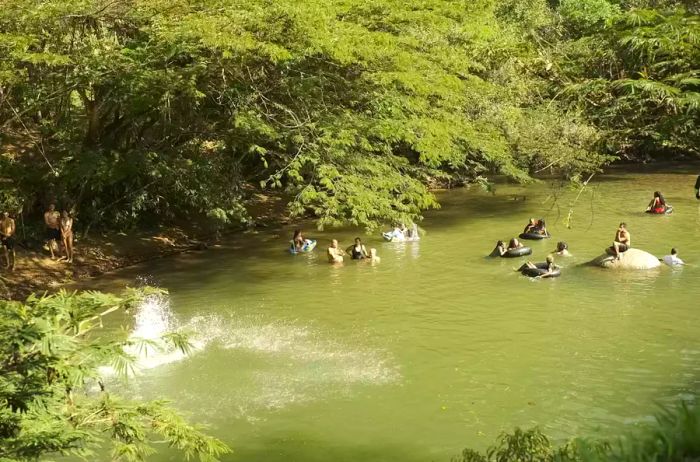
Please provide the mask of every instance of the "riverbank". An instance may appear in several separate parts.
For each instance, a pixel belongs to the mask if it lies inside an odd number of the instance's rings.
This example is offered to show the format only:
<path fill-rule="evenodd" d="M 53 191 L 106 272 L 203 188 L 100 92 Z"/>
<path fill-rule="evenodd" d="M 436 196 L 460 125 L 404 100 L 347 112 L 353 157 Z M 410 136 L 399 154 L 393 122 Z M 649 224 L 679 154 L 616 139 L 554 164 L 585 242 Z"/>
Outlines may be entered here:
<path fill-rule="evenodd" d="M 56 289 L 64 284 L 87 278 L 98 276 L 105 273 L 146 261 L 171 255 L 185 251 L 206 248 L 213 243 L 212 239 L 202 241 L 193 237 L 182 229 L 174 227 L 151 231 L 141 231 L 133 233 L 121 233 L 109 236 L 101 235 L 76 242 L 76 250 L 73 264 L 58 259 L 52 260 L 47 247 L 31 250 L 17 246 L 16 266 L 13 272 L 3 268 L 0 274 L 0 296 L 5 299 L 21 300 L 33 293 L 39 293 Z"/>
<path fill-rule="evenodd" d="M 109 234 L 105 233 L 95 233 L 84 239 L 76 239 L 74 260 L 71 264 L 59 259 L 52 260 L 47 246 L 32 249 L 20 245 L 16 246 L 16 265 L 13 271 L 4 268 L 4 258 L 0 270 L 0 299 L 22 300 L 32 294 L 55 290 L 66 284 L 94 277 L 141 263 L 190 251 L 203 251 L 214 248 L 222 237 L 251 228 L 268 228 L 286 223 L 290 220 L 285 211 L 285 202 L 283 198 L 258 195 L 250 209 L 254 219 L 247 223 L 232 224 L 223 228 L 215 228 L 203 222 L 193 222 L 183 226 L 168 226 Z"/>

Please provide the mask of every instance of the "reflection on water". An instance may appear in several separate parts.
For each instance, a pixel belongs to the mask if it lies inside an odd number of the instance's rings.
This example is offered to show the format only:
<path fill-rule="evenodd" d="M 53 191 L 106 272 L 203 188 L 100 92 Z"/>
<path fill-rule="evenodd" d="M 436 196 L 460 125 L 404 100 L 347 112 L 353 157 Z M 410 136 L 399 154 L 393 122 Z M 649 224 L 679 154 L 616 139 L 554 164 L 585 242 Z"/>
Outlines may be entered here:
<path fill-rule="evenodd" d="M 172 294 L 166 303 L 141 310 L 135 333 L 148 336 L 172 328 L 189 332 L 199 351 L 185 360 L 150 358 L 155 365 L 129 384 L 134 396 L 170 398 L 237 449 L 227 461 L 350 461 L 421 460 L 447 460 L 466 446 L 484 448 L 501 430 L 539 425 L 555 438 L 612 433 L 648 419 L 658 404 L 691 395 L 700 383 L 700 340 L 697 335 L 700 266 L 627 272 L 583 266 L 609 246 L 619 221 L 626 221 L 635 246 L 662 257 L 675 245 L 686 262 L 700 263 L 700 209 L 688 190 L 696 176 L 669 174 L 602 177 L 577 202 L 570 228 L 563 222 L 578 191 L 552 189 L 550 183 L 531 186 L 500 185 L 495 195 L 477 190 L 457 190 L 440 197 L 445 207 L 425 218 L 426 234 L 419 243 L 384 243 L 379 235 L 362 238 L 368 247 L 376 247 L 383 261 L 375 266 L 349 260 L 338 266 L 326 264 L 325 247 L 335 237 L 343 248 L 351 243 L 358 230 L 306 231 L 320 243 L 313 254 L 294 256 L 285 251 L 291 227 L 275 235 L 262 233 L 237 236 L 227 248 L 149 264 L 148 273 Z M 525 259 L 484 259 L 497 240 L 517 236 L 530 216 L 545 218 L 554 239 L 531 243 L 534 261 L 542 261 L 560 239 L 569 243 L 573 257 L 556 261 L 564 267 L 561 278 L 533 281 L 514 271 Z M 661 190 L 675 210 L 672 216 L 649 216 L 642 213 L 652 191 Z M 142 271 L 132 270 L 117 285 Z"/>

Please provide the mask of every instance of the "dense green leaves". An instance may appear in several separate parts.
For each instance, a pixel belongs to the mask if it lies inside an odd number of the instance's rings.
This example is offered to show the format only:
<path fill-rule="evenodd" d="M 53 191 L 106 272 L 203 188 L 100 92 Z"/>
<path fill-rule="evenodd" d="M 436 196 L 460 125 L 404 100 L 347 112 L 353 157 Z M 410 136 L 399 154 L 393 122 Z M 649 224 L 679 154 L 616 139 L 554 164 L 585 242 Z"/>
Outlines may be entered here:
<path fill-rule="evenodd" d="M 94 460 L 97 448 L 111 448 L 113 460 L 141 461 L 154 451 L 153 446 L 157 437 L 182 452 L 187 459 L 196 457 L 203 461 L 214 461 L 216 457 L 229 451 L 223 443 L 202 433 L 199 429 L 188 424 L 164 402 L 141 403 L 123 400 L 117 397 L 103 378 L 101 368 L 110 365 L 120 376 L 133 372 L 134 356 L 126 351 L 138 351 L 143 348 L 178 348 L 187 353 L 189 346 L 180 334 L 168 334 L 161 340 L 143 340 L 101 332 L 102 318 L 111 312 L 131 308 L 145 296 L 154 296 L 161 292 L 151 289 L 129 290 L 122 297 L 96 292 L 70 293 L 63 291 L 51 296 L 31 297 L 25 302 L 0 302 L 0 419 L 0 460 L 31 461 L 54 454 L 72 455 Z"/>
<path fill-rule="evenodd" d="M 686 157 L 699 155 L 700 130 L 698 126 L 700 90 L 700 17 L 697 13 L 666 1 L 654 8 L 638 8 L 618 12 L 616 6 L 602 0 L 595 1 L 610 4 L 588 13 L 572 4 L 567 10 L 562 2 L 562 14 L 571 16 L 570 10 L 585 16 L 581 23 L 581 37 L 564 43 L 560 59 L 562 63 L 561 85 L 566 99 L 585 113 L 600 128 L 606 132 L 606 146 L 609 151 L 633 159 L 663 157 Z M 594 21 L 603 12 L 605 17 Z M 602 19 L 606 21 L 606 27 L 602 27 Z"/>
<path fill-rule="evenodd" d="M 530 31 L 553 26 L 554 14 L 543 0 L 506 5 L 502 2 L 360 0 L 306 1 L 220 0 L 190 1 L 18 0 L 0 14 L 0 122 L 5 129 L 3 177 L 11 177 L 23 194 L 26 209 L 57 196 L 75 207 L 85 224 L 112 222 L 126 224 L 157 214 L 160 219 L 196 213 L 226 221 L 245 219 L 247 198 L 255 191 L 289 196 L 291 213 L 316 215 L 320 225 L 349 223 L 372 228 L 384 221 L 416 220 L 424 209 L 437 205 L 426 185 L 479 180 L 497 172 L 522 181 L 543 167 L 569 175 L 598 168 L 607 159 L 592 151 L 594 138 L 583 119 L 545 100 L 547 81 L 542 74 L 552 64 L 541 56 Z M 526 127 L 540 114 L 546 114 L 548 128 L 537 133 L 548 147 L 519 144 L 531 135 Z"/>

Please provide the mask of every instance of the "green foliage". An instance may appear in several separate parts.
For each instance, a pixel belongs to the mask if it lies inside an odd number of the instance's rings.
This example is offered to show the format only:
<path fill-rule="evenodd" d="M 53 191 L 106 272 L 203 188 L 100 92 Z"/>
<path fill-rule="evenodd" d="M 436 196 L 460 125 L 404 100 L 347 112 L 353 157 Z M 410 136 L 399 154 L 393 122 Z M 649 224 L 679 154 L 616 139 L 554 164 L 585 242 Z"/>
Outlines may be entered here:
<path fill-rule="evenodd" d="M 577 439 L 558 447 L 553 446 L 549 438 L 536 428 L 525 431 L 517 429 L 512 433 L 503 433 L 494 445 L 483 454 L 470 449 L 465 449 L 459 458 L 453 458 L 454 462 L 508 462 L 516 461 L 547 462 L 595 462 L 690 461 L 700 459 L 700 407 L 681 403 L 680 405 L 662 410 L 657 414 L 655 423 L 640 428 L 615 441 L 597 441 Z"/>
<path fill-rule="evenodd" d="M 122 297 L 96 292 L 71 293 L 62 291 L 54 295 L 31 296 L 24 303 L 0 301 L 0 381 L 0 460 L 31 461 L 54 454 L 70 455 L 94 460 L 95 448 L 111 446 L 113 460 L 141 461 L 154 452 L 155 435 L 183 453 L 187 460 L 196 457 L 203 461 L 212 461 L 229 450 L 223 443 L 202 433 L 200 429 L 188 424 L 163 401 L 146 403 L 126 401 L 111 393 L 100 372 L 101 366 L 110 365 L 123 376 L 132 371 L 135 358 L 124 349 L 177 347 L 186 352 L 190 346 L 180 335 L 169 334 L 160 342 L 127 338 L 125 331 L 121 336 L 106 336 L 100 333 L 103 317 L 112 311 L 128 309 L 146 297 L 160 294 L 156 289 L 128 290 Z"/>
<path fill-rule="evenodd" d="M 607 23 L 613 20 L 620 12 L 619 6 L 612 3 L 607 0 L 562 0 L 559 7 L 559 13 L 563 18 L 565 27 L 571 32 L 578 33 L 589 33 L 594 30 L 601 29 Z"/>
<path fill-rule="evenodd" d="M 228 0 L 183 1 L 17 0 L 0 12 L 0 124 L 7 130 L 1 176 L 13 178 L 28 210 L 56 195 L 76 208 L 83 223 L 128 225 L 146 217 L 170 218 L 195 213 L 220 221 L 245 220 L 247 199 L 255 192 L 270 192 L 290 197 L 290 210 L 296 215 L 312 213 L 321 225 L 347 223 L 372 228 L 384 221 L 417 220 L 422 211 L 437 204 L 425 185 L 443 182 L 480 180 L 496 172 L 526 182 L 533 171 L 545 167 L 569 174 L 596 169 L 608 159 L 593 152 L 585 122 L 543 99 L 548 82 L 541 74 L 552 63 L 543 58 L 533 37 L 523 40 L 523 34 L 553 27 L 554 15 L 544 0 L 514 2 L 427 0 L 416 3 L 394 0 L 364 1 Z M 524 135 L 517 131 L 541 112 L 559 128 L 539 132 L 545 142 L 565 149 L 565 165 L 551 157 L 550 147 L 537 152 L 518 144 Z M 560 140 L 549 138 L 563 130 L 569 134 Z"/>
<path fill-rule="evenodd" d="M 604 28 L 589 25 L 581 37 L 565 43 L 561 49 L 561 92 L 571 105 L 586 113 L 587 117 L 606 133 L 605 148 L 627 158 L 640 159 L 664 157 L 695 157 L 699 155 L 700 132 L 697 122 L 700 118 L 700 49 L 697 45 L 700 39 L 700 16 L 695 12 L 679 7 L 661 5 L 653 9 L 631 9 L 607 18 L 608 26 Z M 573 1 L 569 8 L 579 12 Z"/>

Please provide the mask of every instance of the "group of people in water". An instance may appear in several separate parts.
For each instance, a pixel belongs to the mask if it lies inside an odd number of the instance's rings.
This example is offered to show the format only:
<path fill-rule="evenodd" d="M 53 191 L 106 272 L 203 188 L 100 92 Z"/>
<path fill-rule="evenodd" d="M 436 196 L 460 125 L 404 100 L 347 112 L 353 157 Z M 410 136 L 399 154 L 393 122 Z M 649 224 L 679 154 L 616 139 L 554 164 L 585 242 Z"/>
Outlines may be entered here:
<path fill-rule="evenodd" d="M 60 212 L 56 210 L 56 205 L 51 202 L 44 214 L 44 222 L 46 229 L 46 235 L 45 242 L 51 255 L 51 259 L 56 259 L 60 254 L 62 248 L 64 256 L 60 256 L 59 260 L 63 260 L 69 263 L 73 263 L 73 246 L 74 242 L 73 229 L 73 218 L 68 210 L 64 210 Z M 3 254 L 5 261 L 5 267 L 11 271 L 15 268 L 16 260 L 16 224 L 14 218 L 11 217 L 9 211 L 4 211 L 0 223 L 0 244 L 3 250 Z"/>
<path fill-rule="evenodd" d="M 368 252 L 360 237 L 354 239 L 354 244 L 350 246 L 345 250 L 340 247 L 338 241 L 335 239 L 332 240 L 330 245 L 327 250 L 327 255 L 329 263 L 335 264 L 344 262 L 344 257 L 349 256 L 353 260 L 363 260 L 376 263 L 380 261 L 380 259 L 375 248 L 370 248 Z"/>
<path fill-rule="evenodd" d="M 565 257 L 571 256 L 568 243 L 561 241 L 556 244 L 556 249 L 547 256 L 544 263 L 536 264 L 529 261 L 516 270 L 528 276 L 542 278 L 555 277 L 560 275 L 559 269 L 554 262 L 554 255 Z M 621 222 L 617 229 L 611 246 L 605 250 L 613 260 L 620 260 L 632 246 L 631 235 L 625 222 Z M 490 256 L 495 257 L 512 257 L 530 255 L 531 249 L 525 247 L 519 239 L 514 237 L 507 244 L 501 240 L 497 241 L 496 245 Z M 549 237 L 544 220 L 531 218 L 519 237 L 526 239 L 537 239 Z M 672 208 L 666 201 L 664 197 L 659 191 L 655 191 L 654 195 L 645 212 L 660 214 L 668 213 Z M 670 253 L 660 260 L 670 266 L 677 266 L 686 264 L 679 258 L 677 248 L 672 248 Z M 696 188 L 696 194 L 700 196 L 700 176 Z"/>
<path fill-rule="evenodd" d="M 327 256 L 329 263 L 335 264 L 344 262 L 345 257 L 349 257 L 353 260 L 363 260 L 371 262 L 378 263 L 380 259 L 375 248 L 368 249 L 362 242 L 361 238 L 357 237 L 352 245 L 343 250 L 336 239 L 331 240 L 329 247 L 327 249 Z M 295 253 L 299 253 L 303 252 L 307 249 L 312 250 L 310 243 L 315 242 L 303 237 L 302 229 L 296 229 L 293 236 L 292 245 Z"/>

